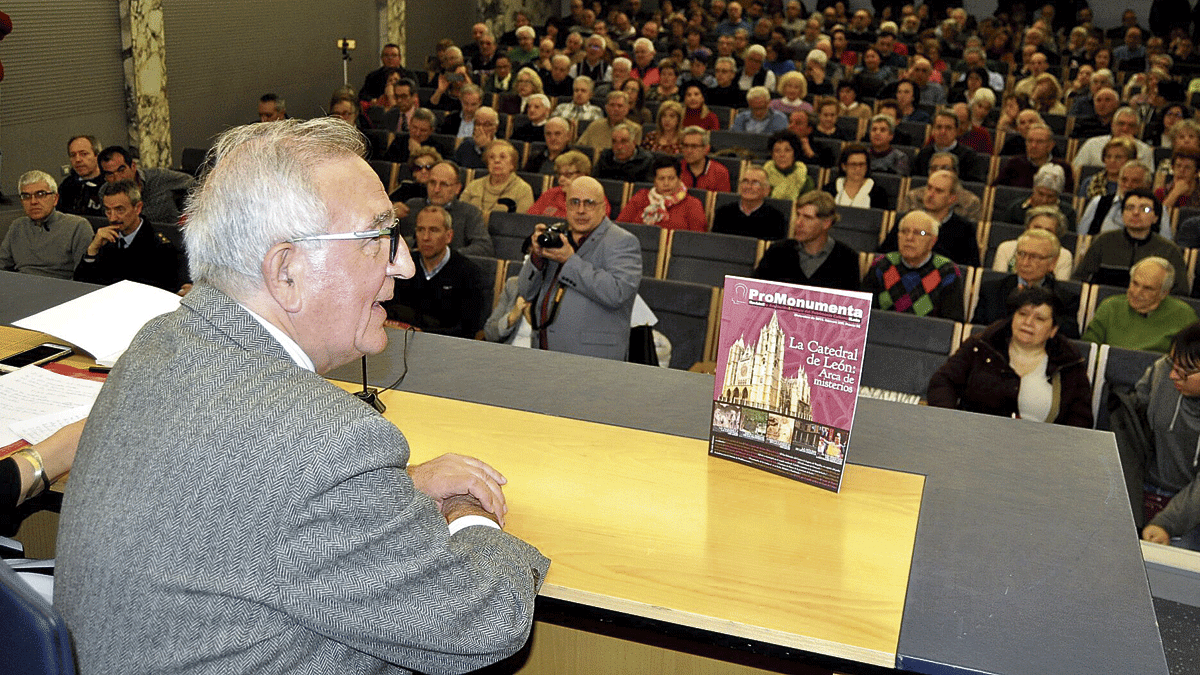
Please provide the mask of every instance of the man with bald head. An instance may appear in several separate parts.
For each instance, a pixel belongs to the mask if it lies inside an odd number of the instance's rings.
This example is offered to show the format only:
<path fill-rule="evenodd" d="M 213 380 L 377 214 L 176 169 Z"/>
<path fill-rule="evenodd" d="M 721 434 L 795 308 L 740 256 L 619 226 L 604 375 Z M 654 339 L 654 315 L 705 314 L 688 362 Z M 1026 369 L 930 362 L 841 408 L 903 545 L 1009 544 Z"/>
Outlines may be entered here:
<path fill-rule="evenodd" d="M 1037 77 L 1049 70 L 1049 61 L 1045 53 L 1035 52 L 1029 56 L 1028 69 L 1029 75 L 1016 83 L 1014 87 L 1014 92 L 1027 98 L 1032 99 L 1033 90 L 1036 82 Z"/>
<path fill-rule="evenodd" d="M 962 321 L 964 317 L 962 274 L 955 262 L 933 251 L 938 238 L 939 223 L 934 217 L 923 211 L 913 211 L 906 215 L 898 224 L 898 250 L 881 255 L 873 262 L 863 282 L 863 290 L 873 295 L 873 307 L 923 316 L 933 316 Z"/>
<path fill-rule="evenodd" d="M 590 176 L 575 178 L 566 188 L 567 222 L 565 233 L 548 232 L 547 225 L 538 224 L 530 238 L 530 254 L 520 270 L 518 292 L 530 305 L 534 347 L 542 349 L 625 361 L 628 352 L 631 312 L 642 274 L 641 248 L 637 238 L 611 221 L 605 214 L 606 198 L 601 184 Z"/>
<path fill-rule="evenodd" d="M 1114 116 L 1120 106 L 1120 102 L 1117 92 L 1111 87 L 1099 87 L 1090 98 L 1090 111 L 1080 111 L 1071 132 L 1071 137 L 1087 139 L 1107 134 L 1111 129 Z"/>

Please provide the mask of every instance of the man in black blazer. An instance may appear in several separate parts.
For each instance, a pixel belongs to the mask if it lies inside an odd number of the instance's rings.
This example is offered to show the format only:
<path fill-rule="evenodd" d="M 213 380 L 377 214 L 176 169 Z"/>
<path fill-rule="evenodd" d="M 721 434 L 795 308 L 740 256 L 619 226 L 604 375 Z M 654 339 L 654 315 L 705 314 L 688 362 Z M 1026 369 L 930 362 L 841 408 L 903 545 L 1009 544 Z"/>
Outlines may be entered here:
<path fill-rule="evenodd" d="M 1040 285 L 1054 293 L 1058 300 L 1055 312 L 1058 316 L 1059 331 L 1064 337 L 1075 339 L 1079 338 L 1078 313 L 1080 298 L 1078 292 L 1055 279 L 1053 271 L 1059 255 L 1060 245 L 1058 238 L 1048 231 L 1040 229 L 1030 229 L 1018 237 L 1014 273 L 981 284 L 978 303 L 971 323 L 986 325 L 1009 316 L 1007 301 L 1010 295 L 1021 288 L 1031 285 Z"/>
<path fill-rule="evenodd" d="M 986 181 L 989 161 L 972 149 L 958 142 L 957 137 L 958 121 L 955 113 L 948 109 L 937 112 L 932 125 L 930 142 L 922 148 L 915 158 L 912 171 L 913 175 L 924 175 L 928 173 L 930 159 L 935 152 L 950 152 L 958 157 L 959 175 L 965 180 L 980 182 Z"/>

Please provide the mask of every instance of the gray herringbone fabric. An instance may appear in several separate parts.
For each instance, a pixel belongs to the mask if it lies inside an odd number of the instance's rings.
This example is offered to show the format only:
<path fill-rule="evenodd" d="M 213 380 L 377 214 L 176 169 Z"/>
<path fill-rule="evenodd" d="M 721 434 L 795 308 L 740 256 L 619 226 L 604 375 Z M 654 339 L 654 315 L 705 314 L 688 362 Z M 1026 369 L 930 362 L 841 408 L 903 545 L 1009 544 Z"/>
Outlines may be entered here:
<path fill-rule="evenodd" d="M 415 489 L 405 470 L 409 451 L 402 433 L 363 403 L 292 362 L 274 339 L 227 295 L 201 284 L 185 298 L 179 310 L 148 323 L 113 371 L 89 418 L 66 495 L 59 533 L 56 602 L 73 632 L 82 673 L 366 673 L 413 669 L 430 673 L 460 672 L 480 667 L 518 650 L 528 638 L 536 593 L 550 563 L 532 547 L 500 530 L 472 526 L 451 537 L 433 502 Z"/>

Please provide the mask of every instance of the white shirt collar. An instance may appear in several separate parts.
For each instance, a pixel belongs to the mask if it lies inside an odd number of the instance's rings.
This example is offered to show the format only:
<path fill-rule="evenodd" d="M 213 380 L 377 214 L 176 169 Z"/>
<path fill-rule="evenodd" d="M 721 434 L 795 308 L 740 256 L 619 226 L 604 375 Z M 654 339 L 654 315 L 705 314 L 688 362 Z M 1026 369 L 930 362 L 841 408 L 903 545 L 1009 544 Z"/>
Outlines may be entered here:
<path fill-rule="evenodd" d="M 295 341 L 278 327 L 257 314 L 241 303 L 238 303 L 241 307 L 263 326 L 265 330 L 281 344 L 288 355 L 298 366 L 311 372 L 315 372 L 315 366 L 309 357 Z"/>

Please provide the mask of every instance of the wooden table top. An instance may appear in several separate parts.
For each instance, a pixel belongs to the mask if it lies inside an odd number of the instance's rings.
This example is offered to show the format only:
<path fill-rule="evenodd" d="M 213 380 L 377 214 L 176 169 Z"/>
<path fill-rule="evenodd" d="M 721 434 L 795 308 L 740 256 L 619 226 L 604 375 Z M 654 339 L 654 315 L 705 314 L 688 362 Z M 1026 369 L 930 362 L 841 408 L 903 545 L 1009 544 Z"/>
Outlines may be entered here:
<path fill-rule="evenodd" d="M 533 544 L 554 561 L 541 594 L 554 598 L 887 667 L 894 667 L 923 485 L 923 476 L 849 464 L 840 495 L 707 455 L 707 443 L 698 440 L 409 393 L 386 392 L 387 417 L 407 435 L 415 463 L 449 451 L 472 455 L 491 463 L 509 478 L 505 491 L 510 508 L 506 530 Z M 358 386 L 338 383 L 350 391 Z"/>

